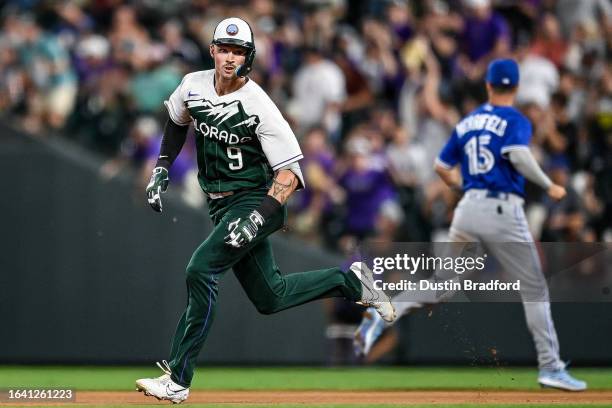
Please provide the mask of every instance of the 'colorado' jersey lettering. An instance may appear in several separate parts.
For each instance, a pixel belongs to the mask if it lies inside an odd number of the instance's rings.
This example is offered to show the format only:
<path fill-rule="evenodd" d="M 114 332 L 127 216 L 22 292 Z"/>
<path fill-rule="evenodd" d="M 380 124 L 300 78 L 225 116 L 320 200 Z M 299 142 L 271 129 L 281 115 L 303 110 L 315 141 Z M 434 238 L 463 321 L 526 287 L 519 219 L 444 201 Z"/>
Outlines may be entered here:
<path fill-rule="evenodd" d="M 463 190 L 476 189 L 487 189 L 492 191 L 514 193 L 524 196 L 524 178 L 513 166 L 507 156 L 508 152 L 518 149 L 528 149 L 532 128 L 528 119 L 513 107 L 499 106 L 484 104 L 460 121 L 455 128 L 450 138 L 437 159 L 437 164 L 449 169 L 460 163 L 463 182 Z"/>
<path fill-rule="evenodd" d="M 187 74 L 165 104 L 171 120 L 179 125 L 193 124 L 195 132 L 200 185 L 204 191 L 214 193 L 259 187 L 269 182 L 273 176 L 274 171 L 303 158 L 298 142 L 292 130 L 275 105 L 260 87 L 251 79 L 238 90 L 222 96 L 218 96 L 214 87 L 214 69 Z"/>

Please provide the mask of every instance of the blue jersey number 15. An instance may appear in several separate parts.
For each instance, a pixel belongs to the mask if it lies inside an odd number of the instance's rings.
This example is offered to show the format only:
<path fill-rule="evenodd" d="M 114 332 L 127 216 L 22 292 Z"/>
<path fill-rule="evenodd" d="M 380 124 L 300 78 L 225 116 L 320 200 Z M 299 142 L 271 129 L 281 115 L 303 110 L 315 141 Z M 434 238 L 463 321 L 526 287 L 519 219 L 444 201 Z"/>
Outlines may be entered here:
<path fill-rule="evenodd" d="M 465 152 L 468 157 L 468 166 L 469 174 L 472 175 L 483 174 L 489 172 L 493 167 L 495 163 L 495 158 L 492 152 L 486 147 L 490 142 L 491 135 L 481 135 L 473 137 L 465 144 L 464 149 Z"/>

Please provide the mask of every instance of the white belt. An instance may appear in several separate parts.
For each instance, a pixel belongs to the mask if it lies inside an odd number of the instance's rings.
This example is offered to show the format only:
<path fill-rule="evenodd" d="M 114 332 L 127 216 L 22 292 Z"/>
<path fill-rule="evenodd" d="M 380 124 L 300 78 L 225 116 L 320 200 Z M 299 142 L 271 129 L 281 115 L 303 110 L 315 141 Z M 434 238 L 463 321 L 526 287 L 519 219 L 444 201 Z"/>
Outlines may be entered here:
<path fill-rule="evenodd" d="M 226 192 L 222 192 L 216 193 L 210 192 L 206 193 L 209 198 L 215 200 L 213 199 L 218 199 L 226 197 L 234 194 L 234 192 L 232 191 L 228 191 Z"/>

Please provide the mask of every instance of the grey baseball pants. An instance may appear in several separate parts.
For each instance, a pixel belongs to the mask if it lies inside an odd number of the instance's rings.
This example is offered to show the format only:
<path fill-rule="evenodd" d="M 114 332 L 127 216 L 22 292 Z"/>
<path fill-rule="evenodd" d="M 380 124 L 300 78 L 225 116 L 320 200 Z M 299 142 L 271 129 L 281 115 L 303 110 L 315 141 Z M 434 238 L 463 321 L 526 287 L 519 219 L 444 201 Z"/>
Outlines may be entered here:
<path fill-rule="evenodd" d="M 455 243 L 468 242 L 478 242 L 483 244 L 499 262 L 506 273 L 514 280 L 520 279 L 521 285 L 521 294 L 528 328 L 533 338 L 538 357 L 539 369 L 557 369 L 565 367 L 559 356 L 559 345 L 550 310 L 548 287 L 542 271 L 541 264 L 533 238 L 529 230 L 524 211 L 522 198 L 510 194 L 506 200 L 487 197 L 487 190 L 469 190 L 457 206 L 450 229 L 450 241 Z M 403 292 L 394 297 L 392 301 L 399 317 L 411 309 L 426 304 L 437 303 L 450 297 L 453 293 L 447 291 L 443 296 L 433 291 Z M 458 279 L 458 275 L 450 276 L 442 272 L 436 272 L 432 278 L 436 280 Z"/>

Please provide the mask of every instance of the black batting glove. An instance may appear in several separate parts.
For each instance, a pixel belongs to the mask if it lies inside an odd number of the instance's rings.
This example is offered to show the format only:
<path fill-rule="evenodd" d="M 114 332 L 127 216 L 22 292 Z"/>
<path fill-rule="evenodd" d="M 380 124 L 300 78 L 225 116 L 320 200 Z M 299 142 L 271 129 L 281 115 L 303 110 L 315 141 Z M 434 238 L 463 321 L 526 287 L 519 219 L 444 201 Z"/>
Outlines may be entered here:
<path fill-rule="evenodd" d="M 224 239 L 226 244 L 235 248 L 240 248 L 252 241 L 257 235 L 259 228 L 263 226 L 265 220 L 261 214 L 257 210 L 253 210 L 245 219 L 237 218 L 228 224 L 228 234 Z"/>
<path fill-rule="evenodd" d="M 162 212 L 162 204 L 160 194 L 166 192 L 168 185 L 169 181 L 168 174 L 168 169 L 161 167 L 156 167 L 153 171 L 150 181 L 146 188 L 146 192 L 149 205 L 151 206 L 154 211 L 158 212 Z"/>

